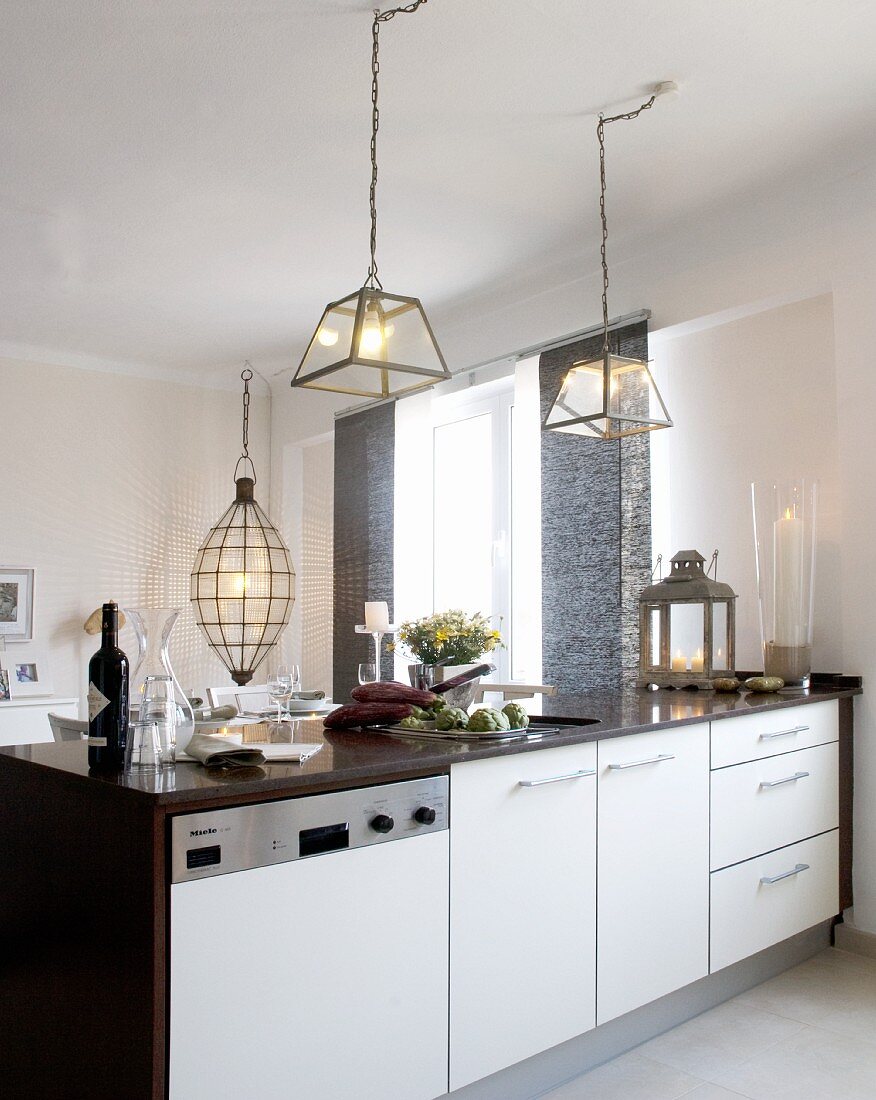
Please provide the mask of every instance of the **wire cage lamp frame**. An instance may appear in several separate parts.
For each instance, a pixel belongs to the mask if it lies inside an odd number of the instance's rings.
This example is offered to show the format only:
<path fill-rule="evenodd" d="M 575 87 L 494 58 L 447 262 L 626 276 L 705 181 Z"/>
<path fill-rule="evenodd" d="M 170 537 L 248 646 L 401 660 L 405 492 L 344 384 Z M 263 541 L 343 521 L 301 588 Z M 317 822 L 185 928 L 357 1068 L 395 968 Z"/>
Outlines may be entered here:
<path fill-rule="evenodd" d="M 288 548 L 270 519 L 254 498 L 256 472 L 248 451 L 249 408 L 250 402 L 249 383 L 254 374 L 248 364 L 240 375 L 244 383 L 243 406 L 243 449 L 234 471 L 236 490 L 235 499 L 207 535 L 198 551 L 191 575 L 190 596 L 197 622 L 210 646 L 226 667 L 235 683 L 242 686 L 250 682 L 255 671 L 275 646 L 289 621 L 295 598 L 295 574 Z"/>

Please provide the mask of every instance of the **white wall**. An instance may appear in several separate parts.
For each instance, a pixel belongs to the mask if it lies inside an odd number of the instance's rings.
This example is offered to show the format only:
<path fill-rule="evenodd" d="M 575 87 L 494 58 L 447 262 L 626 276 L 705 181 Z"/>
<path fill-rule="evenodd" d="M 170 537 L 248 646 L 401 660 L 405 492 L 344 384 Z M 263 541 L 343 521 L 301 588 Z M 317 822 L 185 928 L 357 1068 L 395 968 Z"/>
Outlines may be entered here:
<path fill-rule="evenodd" d="M 85 697 L 87 661 L 99 644 L 81 629 L 86 618 L 104 599 L 115 599 L 124 606 L 169 605 L 184 609 L 171 642 L 171 660 L 184 687 L 228 683 L 228 673 L 208 649 L 190 611 L 188 577 L 200 542 L 234 497 L 233 470 L 240 448 L 240 394 L 122 375 L 4 359 L 0 361 L 0 399 L 2 403 L 3 505 L 0 515 L 0 564 L 35 568 L 34 643 L 48 655 L 56 695 Z M 259 476 L 257 497 L 267 502 L 270 485 L 269 453 L 270 399 L 254 395 L 251 408 L 250 447 Z M 133 633 L 127 629 L 120 642 L 133 661 L 137 654 Z M 25 644 L 9 645 L 10 657 L 26 652 Z"/>
<path fill-rule="evenodd" d="M 749 485 L 753 479 L 817 476 L 819 489 L 814 666 L 821 671 L 840 671 L 843 666 L 842 618 L 835 611 L 842 603 L 838 461 L 838 440 L 831 295 L 824 295 L 747 316 L 729 323 L 674 336 L 654 333 L 648 346 L 655 361 L 655 378 L 677 426 L 671 430 L 652 433 L 655 554 L 663 553 L 665 575 L 671 555 L 680 550 L 697 549 L 708 559 L 719 548 L 719 577 L 737 591 L 737 668 L 762 668 Z"/>

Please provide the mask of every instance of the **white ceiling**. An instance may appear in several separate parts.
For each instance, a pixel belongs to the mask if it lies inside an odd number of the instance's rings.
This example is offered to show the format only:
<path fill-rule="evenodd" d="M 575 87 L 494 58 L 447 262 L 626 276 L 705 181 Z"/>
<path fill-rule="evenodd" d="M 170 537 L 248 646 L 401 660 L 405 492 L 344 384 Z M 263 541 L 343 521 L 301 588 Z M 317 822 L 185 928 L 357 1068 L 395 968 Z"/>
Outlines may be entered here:
<path fill-rule="evenodd" d="M 244 357 L 271 369 L 296 362 L 325 302 L 356 289 L 366 273 L 371 3 L 347 0 L 3 0 L 0 80 L 0 351 L 70 361 L 142 364 L 212 381 L 234 380 Z M 387 290 L 421 296 L 437 330 L 490 284 L 550 257 L 581 254 L 582 265 L 595 265 L 598 241 L 595 110 L 629 105 L 657 80 L 676 79 L 683 91 L 634 122 L 608 130 L 609 214 L 617 238 L 691 218 L 802 174 L 819 184 L 872 159 L 876 150 L 876 4 L 868 0 L 496 0 L 433 0 L 384 26 L 381 38 L 380 271 Z"/>

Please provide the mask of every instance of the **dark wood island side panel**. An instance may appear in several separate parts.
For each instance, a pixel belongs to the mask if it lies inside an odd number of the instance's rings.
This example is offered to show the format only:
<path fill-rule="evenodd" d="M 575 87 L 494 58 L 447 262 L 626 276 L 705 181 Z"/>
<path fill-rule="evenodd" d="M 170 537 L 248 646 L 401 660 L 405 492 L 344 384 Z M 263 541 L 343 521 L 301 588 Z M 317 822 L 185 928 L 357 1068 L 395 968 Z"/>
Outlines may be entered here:
<path fill-rule="evenodd" d="M 0 854 L 0 1092 L 10 1100 L 158 1100 L 165 1095 L 165 910 L 163 817 L 143 800 L 120 798 L 115 790 L 91 783 L 86 793 L 82 779 L 43 768 L 0 769 L 0 802 L 3 824 Z"/>

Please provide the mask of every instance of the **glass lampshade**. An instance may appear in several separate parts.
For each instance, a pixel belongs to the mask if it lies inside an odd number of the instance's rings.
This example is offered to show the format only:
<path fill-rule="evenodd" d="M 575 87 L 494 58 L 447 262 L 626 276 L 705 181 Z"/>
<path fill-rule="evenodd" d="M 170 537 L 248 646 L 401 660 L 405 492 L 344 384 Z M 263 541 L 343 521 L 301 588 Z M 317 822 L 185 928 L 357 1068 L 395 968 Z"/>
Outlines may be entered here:
<path fill-rule="evenodd" d="M 451 377 L 419 299 L 389 294 L 381 289 L 364 287 L 347 297 L 326 307 L 292 382 L 293 387 L 306 387 L 370 398 L 386 398 L 417 390 Z"/>
<path fill-rule="evenodd" d="M 603 439 L 613 439 L 669 426 L 673 424 L 645 361 L 606 353 L 598 359 L 576 362 L 568 371 L 543 425 L 547 429 Z"/>
<path fill-rule="evenodd" d="M 289 552 L 282 538 L 267 516 L 253 498 L 253 478 L 237 478 L 237 497 L 207 536 L 199 550 L 191 576 L 191 597 L 197 621 L 209 644 L 226 666 L 237 684 L 245 685 L 277 641 L 288 622 L 294 602 L 295 575 Z"/>

